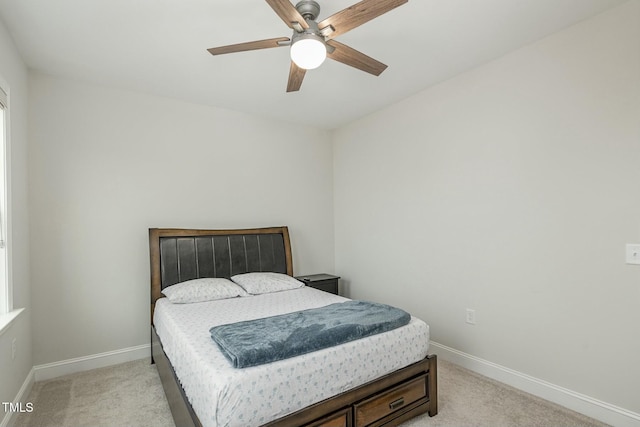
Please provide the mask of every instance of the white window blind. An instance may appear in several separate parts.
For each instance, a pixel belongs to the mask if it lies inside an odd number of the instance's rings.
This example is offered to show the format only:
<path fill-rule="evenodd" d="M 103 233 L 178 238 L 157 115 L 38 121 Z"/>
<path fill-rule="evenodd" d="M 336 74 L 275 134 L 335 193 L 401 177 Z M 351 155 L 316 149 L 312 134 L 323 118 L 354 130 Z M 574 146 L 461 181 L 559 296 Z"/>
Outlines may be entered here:
<path fill-rule="evenodd" d="M 9 136 L 8 123 L 8 97 L 6 91 L 0 87 L 0 315 L 7 313 L 12 309 L 11 298 L 11 290 L 9 285 L 7 268 L 8 262 L 6 242 L 7 225 L 6 220 L 7 220 L 6 173 L 6 147 Z"/>
<path fill-rule="evenodd" d="M 5 176 L 5 166 L 6 140 L 5 111 L 7 107 L 7 93 L 0 87 L 0 113 L 0 142 L 2 142 L 2 152 L 1 156 L 2 184 L 0 188 L 0 249 L 4 249 L 6 245 L 5 236 L 5 203 L 3 203 L 5 199 L 6 180 Z"/>

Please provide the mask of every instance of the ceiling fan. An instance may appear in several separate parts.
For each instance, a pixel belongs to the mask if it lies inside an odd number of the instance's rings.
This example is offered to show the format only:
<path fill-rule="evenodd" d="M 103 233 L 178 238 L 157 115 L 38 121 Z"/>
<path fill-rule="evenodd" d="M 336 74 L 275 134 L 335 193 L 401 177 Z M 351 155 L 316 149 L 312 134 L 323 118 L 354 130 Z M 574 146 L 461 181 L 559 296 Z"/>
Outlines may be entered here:
<path fill-rule="evenodd" d="M 298 91 L 307 70 L 319 67 L 326 57 L 377 76 L 381 74 L 388 66 L 346 45 L 333 39 L 409 1 L 407 0 L 363 0 L 319 22 L 315 22 L 320 12 L 320 6 L 315 0 L 301 0 L 295 6 L 288 0 L 265 0 L 279 17 L 293 30 L 292 38 L 282 37 L 211 48 L 207 50 L 213 55 L 286 46 L 290 46 L 291 62 L 287 88 L 287 92 Z"/>

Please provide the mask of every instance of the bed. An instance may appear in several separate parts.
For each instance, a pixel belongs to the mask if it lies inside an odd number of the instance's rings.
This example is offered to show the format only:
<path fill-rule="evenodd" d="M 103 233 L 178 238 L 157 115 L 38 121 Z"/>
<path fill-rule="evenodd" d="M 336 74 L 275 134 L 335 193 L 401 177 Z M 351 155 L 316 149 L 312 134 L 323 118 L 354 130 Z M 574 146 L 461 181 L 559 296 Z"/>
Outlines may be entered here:
<path fill-rule="evenodd" d="M 162 289 L 197 278 L 214 277 L 228 278 L 237 274 L 252 272 L 273 272 L 293 276 L 291 248 L 287 226 L 236 230 L 149 229 L 151 280 L 151 324 L 152 362 L 156 364 L 176 425 L 212 427 L 227 426 L 276 426 L 335 427 L 394 426 L 425 412 L 432 416 L 437 415 L 437 357 L 428 353 L 428 326 L 413 316 L 408 324 L 394 330 L 288 359 L 257 366 L 238 369 L 230 366 L 209 335 L 209 326 L 277 315 L 287 312 L 345 302 L 345 298 L 304 286 L 286 291 L 189 304 L 173 304 L 163 298 Z"/>

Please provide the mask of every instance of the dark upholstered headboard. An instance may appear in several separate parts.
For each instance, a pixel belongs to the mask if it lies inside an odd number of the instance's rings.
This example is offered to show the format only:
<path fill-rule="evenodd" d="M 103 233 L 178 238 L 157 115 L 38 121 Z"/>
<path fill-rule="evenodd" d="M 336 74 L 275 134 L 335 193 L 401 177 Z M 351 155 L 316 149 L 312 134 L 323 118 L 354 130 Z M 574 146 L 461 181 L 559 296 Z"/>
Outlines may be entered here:
<path fill-rule="evenodd" d="M 162 297 L 161 290 L 168 286 L 191 279 L 210 277 L 221 277 L 228 278 L 234 275 L 249 272 L 277 272 L 293 275 L 291 251 L 288 229 L 284 226 L 266 228 L 227 230 L 172 229 L 156 228 L 149 229 L 151 280 L 151 310 L 152 316 L 156 300 Z"/>

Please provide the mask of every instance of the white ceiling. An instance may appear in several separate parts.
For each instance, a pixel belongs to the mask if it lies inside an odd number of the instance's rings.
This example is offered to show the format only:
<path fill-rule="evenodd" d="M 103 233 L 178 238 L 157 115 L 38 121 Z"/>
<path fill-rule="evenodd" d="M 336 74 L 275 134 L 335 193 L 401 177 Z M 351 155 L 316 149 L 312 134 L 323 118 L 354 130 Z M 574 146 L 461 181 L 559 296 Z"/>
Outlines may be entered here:
<path fill-rule="evenodd" d="M 270 118 L 330 129 L 337 127 L 405 98 L 428 87 L 624 2 L 620 0 L 414 0 L 341 36 L 338 40 L 388 65 L 388 70 L 376 77 L 328 59 L 319 69 L 308 71 L 299 93 L 285 93 L 289 67 L 289 53 L 286 47 L 214 56 L 205 51 L 210 47 L 291 35 L 290 31 L 264 0 L 0 0 L 0 15 L 29 67 L 49 74 L 246 112 Z M 353 4 L 356 0 L 318 0 L 322 7 L 319 20 Z"/>

